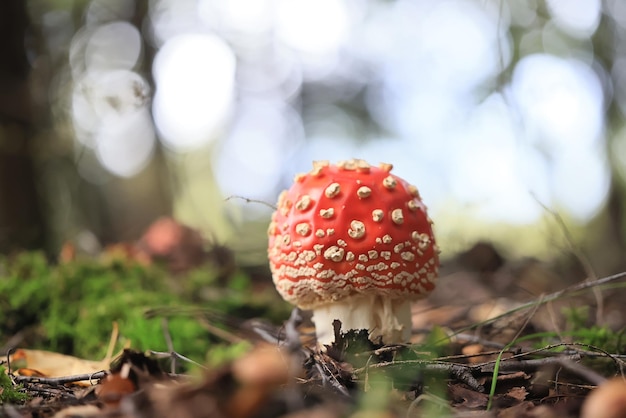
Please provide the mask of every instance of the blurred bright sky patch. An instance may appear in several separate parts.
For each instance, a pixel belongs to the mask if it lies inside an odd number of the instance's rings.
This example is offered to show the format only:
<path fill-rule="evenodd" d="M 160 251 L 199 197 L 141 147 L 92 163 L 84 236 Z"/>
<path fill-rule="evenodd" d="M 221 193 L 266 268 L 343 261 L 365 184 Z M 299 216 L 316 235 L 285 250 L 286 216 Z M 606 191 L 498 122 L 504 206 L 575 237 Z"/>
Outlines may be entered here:
<path fill-rule="evenodd" d="M 235 57 L 231 49 L 219 38 L 210 34 L 187 34 L 174 37 L 165 43 L 155 58 L 153 70 L 156 87 L 153 109 L 156 126 L 160 132 L 162 141 L 167 147 L 176 151 L 184 151 L 196 148 L 216 139 L 230 111 L 234 96 Z"/>
<path fill-rule="evenodd" d="M 544 211 L 539 202 L 587 221 L 605 201 L 610 180 L 604 148 L 604 90 L 593 63 L 590 43 L 580 42 L 581 50 L 561 50 L 564 38 L 588 39 L 596 30 L 602 10 L 599 0 L 550 0 L 547 5 L 553 21 L 539 34 L 534 6 L 474 0 L 409 1 L 259 0 L 155 0 L 150 3 L 149 39 L 159 49 L 152 69 L 156 88 L 153 104 L 147 102 L 148 86 L 135 67 L 142 52 L 137 30 L 123 20 L 99 23 L 95 18 L 74 37 L 71 62 L 74 81 L 73 116 L 77 137 L 113 175 L 132 176 L 142 169 L 151 155 L 156 134 L 149 121 L 152 112 L 160 141 L 173 152 L 206 152 L 224 196 L 236 195 L 273 203 L 281 188 L 286 187 L 295 173 L 308 170 L 312 159 L 338 160 L 355 157 L 394 163 L 396 173 L 417 185 L 436 219 L 438 211 L 452 212 L 450 207 L 482 219 L 524 224 L 538 220 Z M 296 97 L 306 82 L 316 82 L 327 96 L 348 97 L 365 87 L 367 108 L 385 132 L 374 135 L 359 126 L 359 121 L 339 106 L 321 102 L 302 117 Z M 513 69 L 510 81 L 497 78 L 513 56 L 509 25 L 528 28 L 519 52 L 523 57 Z M 245 205 L 251 216 L 264 207 Z M 211 143 L 212 155 L 205 149 Z"/>

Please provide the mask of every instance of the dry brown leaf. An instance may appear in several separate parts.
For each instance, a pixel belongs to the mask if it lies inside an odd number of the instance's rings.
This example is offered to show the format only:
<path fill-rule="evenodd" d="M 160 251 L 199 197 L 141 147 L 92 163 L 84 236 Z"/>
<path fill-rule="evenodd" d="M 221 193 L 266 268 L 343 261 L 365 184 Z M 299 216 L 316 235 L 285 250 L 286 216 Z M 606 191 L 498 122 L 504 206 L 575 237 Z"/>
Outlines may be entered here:
<path fill-rule="evenodd" d="M 519 401 L 521 401 L 525 400 L 528 394 L 526 388 L 522 387 L 513 387 L 508 391 L 506 395 L 510 397 Z"/>
<path fill-rule="evenodd" d="M 67 408 L 61 410 L 56 413 L 52 418 L 67 418 L 82 417 L 86 418 L 91 417 L 97 417 L 101 416 L 101 411 L 97 406 L 93 405 L 81 405 L 79 406 L 71 406 Z"/>
<path fill-rule="evenodd" d="M 137 388 L 133 381 L 129 378 L 129 374 L 131 366 L 130 363 L 125 363 L 122 367 L 121 371 L 107 376 L 107 377 L 102 380 L 95 390 L 97 398 L 108 408 L 117 408 L 123 398 L 135 392 Z"/>
<path fill-rule="evenodd" d="M 89 360 L 54 352 L 42 350 L 20 349 L 15 350 L 10 356 L 11 368 L 17 375 L 28 376 L 48 377 L 49 378 L 70 376 L 84 374 L 90 374 L 109 369 L 109 365 L 113 356 L 113 351 L 118 338 L 119 332 L 118 326 L 115 321 L 112 325 L 112 330 L 107 353 L 104 359 L 97 361 Z M 75 383 L 85 386 L 90 386 L 94 383 L 88 380 Z"/>
<path fill-rule="evenodd" d="M 60 377 L 95 373 L 109 368 L 109 359 L 97 361 L 88 360 L 53 352 L 41 350 L 17 349 L 10 357 L 12 364 L 20 366 L 14 373 L 24 376 Z M 82 385 L 92 385 L 89 381 L 76 382 Z"/>
<path fill-rule="evenodd" d="M 454 384 L 449 387 L 450 396 L 455 406 L 470 409 L 486 408 L 488 401 L 488 397 L 485 393 L 480 393 L 456 384 Z"/>

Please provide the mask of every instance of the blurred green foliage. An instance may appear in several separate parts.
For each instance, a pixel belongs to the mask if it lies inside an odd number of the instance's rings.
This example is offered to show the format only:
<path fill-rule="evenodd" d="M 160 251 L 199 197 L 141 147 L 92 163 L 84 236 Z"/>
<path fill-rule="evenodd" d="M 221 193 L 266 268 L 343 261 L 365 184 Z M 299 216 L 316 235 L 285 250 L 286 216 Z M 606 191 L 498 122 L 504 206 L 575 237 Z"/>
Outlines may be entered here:
<path fill-rule="evenodd" d="M 225 364 L 242 356 L 249 351 L 252 347 L 251 343 L 245 341 L 242 341 L 231 344 L 220 344 L 214 345 L 210 351 L 207 354 L 206 364 L 210 367 L 217 367 Z"/>
<path fill-rule="evenodd" d="M 246 318 L 261 317 L 276 321 L 287 318 L 289 308 L 279 297 L 271 286 L 254 286 L 246 275 L 239 271 L 224 282 L 219 282 L 211 268 L 199 268 L 185 275 L 174 277 L 158 266 L 143 266 L 129 259 L 109 260 L 83 259 L 56 265 L 48 263 L 43 254 L 36 252 L 25 252 L 12 257 L 0 258 L 0 338 L 0 345 L 17 333 L 23 333 L 22 347 L 47 349 L 90 359 L 99 359 L 105 357 L 114 322 L 119 324 L 120 338 L 117 349 L 128 343 L 137 350 L 168 351 L 163 323 L 167 315 L 167 325 L 175 351 L 198 361 L 205 361 L 212 346 L 219 347 L 220 340 L 205 329 L 199 318 L 231 331 Z"/>
<path fill-rule="evenodd" d="M 542 349 L 548 347 L 551 352 L 562 352 L 572 348 L 572 346 L 591 351 L 599 351 L 616 355 L 626 355 L 626 337 L 624 328 L 615 330 L 606 325 L 594 324 L 589 314 L 589 306 L 573 306 L 561 308 L 561 313 L 564 319 L 564 329 L 557 331 L 551 331 L 535 332 L 518 338 L 511 344 L 518 344 L 525 341 L 530 341 L 532 349 Z"/>
<path fill-rule="evenodd" d="M 573 342 L 592 347 L 596 347 L 609 353 L 620 355 L 626 353 L 626 348 L 623 343 L 624 339 L 624 328 L 616 331 L 605 325 L 588 324 L 590 321 L 589 306 L 574 306 L 576 307 L 563 308 L 562 312 L 566 320 L 567 329 L 563 334 L 571 337 Z"/>

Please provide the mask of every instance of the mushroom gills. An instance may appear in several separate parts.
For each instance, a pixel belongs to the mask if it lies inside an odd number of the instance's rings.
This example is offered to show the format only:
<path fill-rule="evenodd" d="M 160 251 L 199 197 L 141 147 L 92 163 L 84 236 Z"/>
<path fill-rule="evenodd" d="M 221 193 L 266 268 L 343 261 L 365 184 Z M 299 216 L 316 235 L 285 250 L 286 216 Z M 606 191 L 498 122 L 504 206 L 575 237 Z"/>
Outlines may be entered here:
<path fill-rule="evenodd" d="M 411 313 L 411 301 L 407 300 L 393 299 L 379 295 L 356 295 L 331 303 L 322 305 L 313 309 L 313 315 L 312 319 L 316 328 L 317 343 L 328 345 L 334 341 L 333 321 L 338 319 L 341 323 L 341 331 L 345 333 L 351 330 L 368 329 L 370 341 L 378 341 L 381 336 L 384 344 L 404 343 L 410 340 L 412 328 Z"/>

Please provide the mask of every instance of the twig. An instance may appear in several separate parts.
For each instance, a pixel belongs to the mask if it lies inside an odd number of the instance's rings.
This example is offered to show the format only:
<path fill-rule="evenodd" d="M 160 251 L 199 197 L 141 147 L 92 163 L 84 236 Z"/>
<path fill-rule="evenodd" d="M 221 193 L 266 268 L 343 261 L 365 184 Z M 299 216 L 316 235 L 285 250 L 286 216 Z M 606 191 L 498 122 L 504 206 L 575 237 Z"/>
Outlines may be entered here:
<path fill-rule="evenodd" d="M 212 324 L 204 317 L 199 316 L 197 319 L 201 326 L 206 330 L 212 334 L 230 343 L 234 344 L 239 343 L 246 340 L 232 333 L 222 329 Z"/>
<path fill-rule="evenodd" d="M 169 352 L 162 352 L 150 350 L 149 353 L 159 358 L 176 358 L 184 361 L 206 370 L 209 368 L 175 351 Z M 170 375 L 175 376 L 179 375 L 173 371 Z"/>
<path fill-rule="evenodd" d="M 605 382 L 607 379 L 593 370 L 579 363 L 563 358 L 562 357 L 560 364 L 563 368 L 575 374 L 589 382 L 597 386 Z"/>
<path fill-rule="evenodd" d="M 583 343 L 557 343 L 533 350 L 513 355 L 505 360 L 514 360 L 523 357 L 539 353 L 543 353 L 547 355 L 553 354 L 553 357 L 560 357 L 564 355 L 576 355 L 588 357 L 607 357 L 611 359 L 623 375 L 626 355 L 618 355 L 610 353 L 598 347 Z M 574 353 L 550 353 L 549 350 L 562 347 L 582 347 L 595 351 L 579 350 L 572 350 Z M 476 365 L 479 367 L 494 364 L 495 366 L 496 361 L 491 361 Z"/>
<path fill-rule="evenodd" d="M 24 388 L 23 392 L 30 395 L 35 395 L 39 396 L 44 395 L 51 397 L 61 397 L 67 400 L 76 400 L 77 398 L 76 394 L 72 390 L 68 388 L 64 389 L 65 387 L 61 385 L 57 385 L 57 386 L 53 388 L 49 387 L 43 387 L 40 385 L 32 385 Z"/>
<path fill-rule="evenodd" d="M 297 328 L 302 321 L 302 317 L 299 308 L 294 308 L 291 313 L 289 318 L 285 324 L 285 343 L 289 352 L 294 353 L 299 350 L 302 346 L 300 339 L 300 334 Z"/>
<path fill-rule="evenodd" d="M 168 320 L 166 317 L 162 317 L 161 324 L 164 336 L 169 353 L 175 353 L 173 342 L 170 331 L 169 332 Z M 175 355 L 171 355 L 170 372 L 174 374 L 177 369 L 177 359 Z"/>
<path fill-rule="evenodd" d="M 243 200 L 247 203 L 254 203 L 261 204 L 274 210 L 278 209 L 275 206 L 261 200 L 248 198 L 243 196 L 237 195 L 230 195 L 224 199 L 224 201 L 228 201 L 234 199 L 238 199 Z"/>
<path fill-rule="evenodd" d="M 610 353 L 598 347 L 587 344 L 579 343 L 559 343 L 528 352 L 515 355 L 502 361 L 500 365 L 500 370 L 507 371 L 514 370 L 533 371 L 540 367 L 547 365 L 558 365 L 574 373 L 588 381 L 596 385 L 603 382 L 607 379 L 596 372 L 578 363 L 583 357 L 596 357 L 600 355 L 610 358 L 623 375 L 624 369 L 624 363 L 621 356 Z M 556 356 L 539 359 L 519 360 L 522 357 L 564 346 L 584 347 L 595 351 L 589 351 L 577 350 L 572 354 L 560 353 Z M 481 364 L 477 366 L 481 372 L 492 372 L 496 366 L 496 361 Z"/>
<path fill-rule="evenodd" d="M 50 377 L 50 378 L 34 376 L 12 376 L 16 383 L 36 383 L 47 384 L 52 386 L 61 385 L 83 381 L 89 381 L 93 385 L 92 381 L 100 379 L 106 376 L 107 372 L 105 370 L 89 374 L 84 374 L 59 377 Z"/>
<path fill-rule="evenodd" d="M 110 363 L 112 358 L 114 354 L 115 346 L 117 343 L 119 335 L 119 327 L 117 321 L 112 322 L 112 329 L 106 355 L 105 356 L 104 361 L 105 359 L 107 363 Z"/>
<path fill-rule="evenodd" d="M 560 214 L 547 206 L 536 197 L 535 198 L 540 206 L 553 217 L 562 230 L 565 239 L 569 245 L 570 249 L 582 265 L 587 277 L 586 281 L 593 282 L 597 280 L 597 276 L 589 259 L 575 243 L 570 231 Z M 604 309 L 604 302 L 601 290 L 594 286 L 593 292 L 596 302 L 596 321 L 599 323 L 603 323 Z"/>
<path fill-rule="evenodd" d="M 448 361 L 465 360 L 478 357 L 498 355 L 503 350 L 493 350 L 491 351 L 486 351 L 473 354 L 464 354 L 445 356 L 439 357 L 432 359 L 435 361 L 441 361 L 443 362 Z M 515 354 L 520 351 L 514 350 L 506 350 L 502 353 Z"/>
<path fill-rule="evenodd" d="M 323 366 L 319 363 L 315 362 L 315 367 L 320 375 L 322 379 L 322 384 L 328 384 L 335 389 L 341 394 L 348 398 L 351 396 L 345 386 L 341 384 L 338 380 L 330 371 L 327 367 Z M 324 372 L 328 372 L 328 376 L 326 373 Z"/>
<path fill-rule="evenodd" d="M 502 359 L 499 364 L 499 371 L 533 371 L 542 366 L 560 364 L 561 360 L 564 359 L 571 361 L 576 361 L 581 359 L 580 354 L 575 354 L 562 357 L 549 357 L 537 359 L 520 360 L 516 358 L 512 358 Z M 489 362 L 491 363 L 476 366 L 480 372 L 487 373 L 493 373 L 496 367 L 496 362 Z"/>
<path fill-rule="evenodd" d="M 624 367 L 626 363 L 624 360 L 624 356 L 620 355 L 616 355 L 608 352 L 602 348 L 588 344 L 582 343 L 568 343 L 564 346 L 584 347 L 591 350 L 602 353 L 605 356 L 611 359 L 619 370 L 622 375 L 624 374 Z M 580 354 L 588 355 L 586 350 Z"/>
<path fill-rule="evenodd" d="M 11 374 L 11 355 L 15 349 L 14 347 L 11 347 L 7 350 L 6 355 L 6 359 L 7 369 Z"/>
<path fill-rule="evenodd" d="M 534 371 L 539 368 L 551 365 L 561 367 L 575 374 L 584 379 L 591 384 L 598 385 L 606 381 L 606 378 L 589 368 L 577 362 L 583 357 L 579 354 L 570 355 L 555 357 L 548 357 L 540 359 L 517 360 L 513 361 L 509 359 L 502 360 L 499 367 L 499 371 Z M 489 364 L 480 368 L 480 372 L 492 373 L 495 368 L 495 364 Z"/>
<path fill-rule="evenodd" d="M 407 408 L 406 417 L 409 418 L 416 412 L 417 407 L 421 402 L 429 401 L 436 405 L 441 409 L 447 409 L 448 411 L 452 411 L 452 407 L 450 405 L 446 400 L 432 394 L 423 393 L 411 402 L 408 409 Z"/>
<path fill-rule="evenodd" d="M 471 388 L 476 391 L 482 393 L 485 391 L 484 387 L 472 374 L 469 367 L 462 367 L 457 364 L 453 364 L 449 371 L 452 375 L 462 382 L 466 384 Z"/>
<path fill-rule="evenodd" d="M 340 394 L 346 396 L 344 397 L 350 398 L 350 395 L 346 387 L 340 383 L 336 377 L 324 362 L 319 360 L 317 356 L 313 356 L 314 365 L 320 376 L 322 381 L 322 385 L 329 384 L 333 388 L 337 390 Z"/>
<path fill-rule="evenodd" d="M 383 362 L 373 364 L 354 370 L 353 374 L 360 374 L 368 369 L 387 368 L 403 368 L 408 365 L 418 365 L 422 370 L 431 371 L 445 371 L 464 383 L 474 390 L 483 393 L 485 388 L 475 379 L 471 373 L 473 367 L 464 364 L 441 362 L 434 362 L 430 360 L 402 360 L 400 361 Z"/>
<path fill-rule="evenodd" d="M 257 318 L 253 318 L 246 321 L 239 327 L 249 339 L 258 340 L 259 338 L 263 341 L 272 344 L 279 344 L 283 341 L 285 337 L 281 331 L 282 331 L 275 326 Z"/>
<path fill-rule="evenodd" d="M 495 322 L 512 314 L 559 299 L 569 294 L 578 292 L 597 286 L 601 286 L 621 279 L 626 278 L 626 272 L 621 272 L 616 274 L 604 277 L 592 282 L 586 281 L 565 288 L 542 297 L 540 301 L 533 300 L 494 317 L 476 324 L 469 325 L 457 331 L 458 334 L 468 330 L 483 325 Z M 445 338 L 448 339 L 456 334 L 454 334 Z"/>

